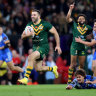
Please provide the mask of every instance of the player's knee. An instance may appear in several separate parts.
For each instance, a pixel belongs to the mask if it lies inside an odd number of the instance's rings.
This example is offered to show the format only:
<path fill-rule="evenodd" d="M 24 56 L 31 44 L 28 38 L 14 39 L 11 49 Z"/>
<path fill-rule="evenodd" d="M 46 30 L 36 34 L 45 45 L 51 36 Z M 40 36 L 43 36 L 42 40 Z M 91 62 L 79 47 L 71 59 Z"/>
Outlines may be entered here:
<path fill-rule="evenodd" d="M 37 59 L 35 57 L 37 56 L 35 56 L 32 54 L 28 56 L 28 61 L 33 61 Z"/>

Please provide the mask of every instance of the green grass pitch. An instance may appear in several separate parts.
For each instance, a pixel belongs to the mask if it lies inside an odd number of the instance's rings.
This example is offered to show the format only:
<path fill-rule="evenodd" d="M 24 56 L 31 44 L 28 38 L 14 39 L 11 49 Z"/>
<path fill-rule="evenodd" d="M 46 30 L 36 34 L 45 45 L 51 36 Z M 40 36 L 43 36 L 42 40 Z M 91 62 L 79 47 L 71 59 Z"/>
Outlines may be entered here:
<path fill-rule="evenodd" d="M 96 89 L 78 89 L 68 90 L 64 89 L 66 88 L 66 85 L 62 85 L 64 84 L 60 85 L 32 85 L 28 86 L 22 85 L 11 85 L 13 86 L 3 85 L 5 86 L 0 85 L 0 96 L 96 96 Z"/>

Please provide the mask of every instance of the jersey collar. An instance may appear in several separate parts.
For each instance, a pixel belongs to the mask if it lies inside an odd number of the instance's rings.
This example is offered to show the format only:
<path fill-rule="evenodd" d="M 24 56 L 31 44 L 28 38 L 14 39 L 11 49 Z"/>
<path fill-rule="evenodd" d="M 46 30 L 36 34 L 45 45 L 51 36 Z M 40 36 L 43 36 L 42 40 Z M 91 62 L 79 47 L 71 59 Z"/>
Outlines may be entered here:
<path fill-rule="evenodd" d="M 36 25 L 40 24 L 41 20 L 41 18 L 38 23 L 39 24 L 32 23 L 35 25 Z"/>

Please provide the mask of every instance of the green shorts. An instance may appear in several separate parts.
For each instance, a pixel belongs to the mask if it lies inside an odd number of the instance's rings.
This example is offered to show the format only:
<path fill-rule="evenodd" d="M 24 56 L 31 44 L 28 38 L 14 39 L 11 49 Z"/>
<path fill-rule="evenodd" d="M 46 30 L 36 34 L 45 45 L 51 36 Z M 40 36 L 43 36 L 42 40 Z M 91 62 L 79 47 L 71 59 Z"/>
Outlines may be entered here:
<path fill-rule="evenodd" d="M 49 45 L 47 44 L 42 44 L 44 45 L 37 46 L 33 46 L 33 52 L 36 51 L 38 51 L 40 54 L 40 58 L 38 59 L 43 60 L 44 56 L 47 56 L 49 52 Z"/>
<path fill-rule="evenodd" d="M 79 50 L 75 49 L 72 45 L 70 49 L 70 54 L 74 56 L 76 55 L 79 56 L 85 56 L 86 54 L 86 53 L 85 49 Z"/>

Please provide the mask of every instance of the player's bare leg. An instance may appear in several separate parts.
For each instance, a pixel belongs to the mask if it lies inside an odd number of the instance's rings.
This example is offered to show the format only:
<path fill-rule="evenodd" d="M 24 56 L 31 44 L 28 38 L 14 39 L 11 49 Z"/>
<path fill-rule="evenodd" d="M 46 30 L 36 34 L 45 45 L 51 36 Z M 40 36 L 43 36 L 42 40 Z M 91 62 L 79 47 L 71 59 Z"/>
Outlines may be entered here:
<path fill-rule="evenodd" d="M 28 63 L 25 75 L 23 79 L 19 80 L 18 81 L 23 84 L 27 84 L 28 80 L 29 77 L 33 68 L 35 61 L 40 58 L 40 53 L 37 51 L 34 52 L 28 56 Z"/>
<path fill-rule="evenodd" d="M 43 64 L 43 60 L 39 60 L 41 61 L 36 61 L 36 63 L 34 65 L 35 70 L 38 71 L 43 71 L 41 70 L 47 71 L 49 69 L 47 68 L 48 66 L 47 67 L 44 65 Z M 46 67 L 42 67 L 43 66 L 44 66 Z"/>
<path fill-rule="evenodd" d="M 71 83 L 72 79 L 73 71 L 74 71 L 74 67 L 76 67 L 77 62 L 76 64 L 77 56 L 75 56 L 71 55 L 71 63 L 69 67 L 68 74 L 68 83 Z"/>
<path fill-rule="evenodd" d="M 93 60 L 92 62 L 92 66 L 93 76 L 96 77 L 96 60 Z"/>
<path fill-rule="evenodd" d="M 78 57 L 79 59 L 80 68 L 84 68 L 84 65 L 86 57 L 84 56 L 80 56 Z"/>
<path fill-rule="evenodd" d="M 19 72 L 23 72 L 23 69 L 18 66 L 14 66 L 13 63 L 13 61 L 9 61 L 11 62 L 6 62 L 8 66 L 10 69 L 11 70 L 18 71 Z"/>
<path fill-rule="evenodd" d="M 57 79 L 58 77 L 57 66 L 52 67 L 54 68 L 48 66 L 42 65 L 43 61 L 41 60 L 42 61 L 37 61 L 35 65 L 34 66 L 37 72 L 38 71 L 52 71 Z"/>

